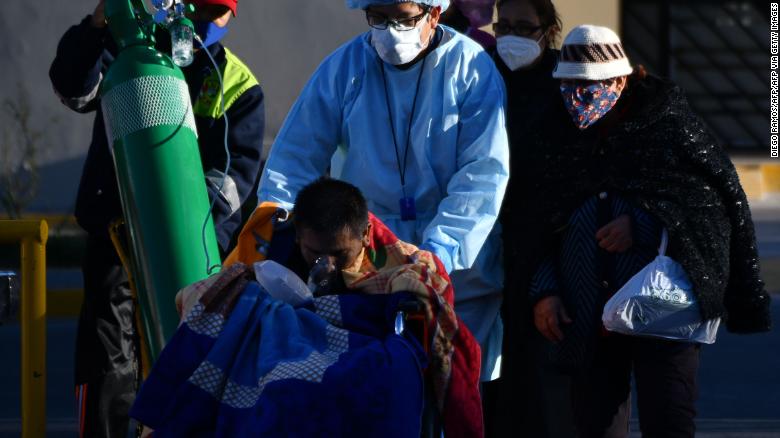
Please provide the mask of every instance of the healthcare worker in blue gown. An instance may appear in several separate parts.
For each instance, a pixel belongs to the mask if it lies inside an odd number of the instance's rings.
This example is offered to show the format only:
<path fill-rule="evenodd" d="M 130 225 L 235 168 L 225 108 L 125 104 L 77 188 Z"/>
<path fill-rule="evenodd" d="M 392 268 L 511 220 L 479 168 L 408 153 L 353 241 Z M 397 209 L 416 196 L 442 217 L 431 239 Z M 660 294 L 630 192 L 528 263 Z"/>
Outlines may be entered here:
<path fill-rule="evenodd" d="M 496 220 L 508 180 L 508 146 L 504 115 L 505 97 L 504 83 L 491 58 L 477 43 L 447 27 L 438 24 L 440 13 L 448 7 L 449 0 L 422 0 L 414 3 L 389 0 L 346 0 L 347 7 L 364 9 L 370 30 L 345 44 L 325 59 L 313 75 L 289 113 L 271 149 L 258 191 L 260 201 L 276 201 L 290 209 L 298 191 L 325 173 L 358 186 L 367 198 L 369 208 L 400 238 L 436 253 L 451 274 L 455 288 L 456 310 L 482 346 L 482 381 L 498 377 L 503 329 L 499 314 L 503 282 L 500 232 Z"/>

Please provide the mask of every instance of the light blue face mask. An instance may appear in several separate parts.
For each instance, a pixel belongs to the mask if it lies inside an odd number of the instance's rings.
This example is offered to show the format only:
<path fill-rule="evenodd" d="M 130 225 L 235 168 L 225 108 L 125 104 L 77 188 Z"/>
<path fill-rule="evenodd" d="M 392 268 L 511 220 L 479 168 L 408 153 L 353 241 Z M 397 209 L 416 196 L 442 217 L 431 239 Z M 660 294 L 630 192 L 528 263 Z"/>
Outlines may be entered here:
<path fill-rule="evenodd" d="M 221 40 L 228 31 L 227 26 L 221 27 L 210 21 L 194 21 L 194 28 L 197 35 L 201 38 L 203 47 L 207 47 Z"/>

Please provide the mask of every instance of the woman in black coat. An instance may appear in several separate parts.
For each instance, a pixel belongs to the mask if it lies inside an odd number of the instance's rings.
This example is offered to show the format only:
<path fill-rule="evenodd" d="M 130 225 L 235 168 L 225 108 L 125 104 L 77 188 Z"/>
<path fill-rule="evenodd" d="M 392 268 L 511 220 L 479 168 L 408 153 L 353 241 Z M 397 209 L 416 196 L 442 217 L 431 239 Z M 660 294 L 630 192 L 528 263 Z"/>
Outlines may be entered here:
<path fill-rule="evenodd" d="M 668 255 L 683 266 L 691 280 L 703 320 L 723 318 L 729 331 L 748 333 L 770 329 L 769 297 L 760 278 L 755 236 L 747 201 L 729 157 L 689 106 L 681 90 L 672 83 L 631 68 L 617 36 L 609 29 L 587 25 L 575 27 L 565 40 L 554 75 L 561 79 L 560 90 L 566 109 L 553 108 L 544 115 L 545 123 L 529 135 L 525 154 L 529 199 L 527 228 L 541 239 L 529 250 L 534 256 L 532 281 L 528 291 L 536 328 L 551 341 L 551 362 L 572 374 L 572 395 L 577 435 L 585 437 L 626 436 L 628 431 L 630 380 L 632 373 L 636 381 L 640 426 L 644 436 L 693 437 L 694 431 L 696 384 L 699 356 L 698 344 L 618 335 L 604 331 L 600 318 L 606 300 L 656 256 L 661 232 L 665 227 L 669 235 Z"/>
<path fill-rule="evenodd" d="M 523 157 L 529 147 L 528 136 L 546 122 L 544 115 L 556 108 L 563 110 L 558 81 L 551 76 L 560 52 L 553 47 L 560 33 L 561 23 L 554 6 L 550 0 L 502 0 L 497 3 L 498 9 L 498 21 L 492 26 L 497 37 L 497 48 L 491 54 L 505 82 L 507 90 L 507 128 L 510 144 L 510 181 L 502 208 L 501 218 L 503 230 L 505 259 L 507 264 L 507 289 L 506 300 L 511 302 L 514 295 L 522 295 L 514 289 L 527 282 L 522 278 L 528 276 L 523 261 L 527 253 L 518 239 L 523 234 L 516 231 L 524 228 L 528 191 L 526 161 Z M 511 315 L 510 322 L 520 315 Z M 514 307 L 506 304 L 505 309 Z"/>
<path fill-rule="evenodd" d="M 534 333 L 527 291 L 530 274 L 526 231 L 529 221 L 524 212 L 528 210 L 529 188 L 525 158 L 528 136 L 546 121 L 542 117 L 554 107 L 563 108 L 558 81 L 551 76 L 558 59 L 558 50 L 554 48 L 560 33 L 561 21 L 551 0 L 498 0 L 498 21 L 493 26 L 498 44 L 491 54 L 505 82 L 507 91 L 507 128 L 510 144 L 510 180 L 500 218 L 504 243 L 505 275 L 505 289 L 502 315 L 504 322 L 504 343 L 502 359 L 502 378 L 496 383 L 485 387 L 485 416 L 488 436 L 497 436 L 519 428 L 529 436 L 545 436 L 545 413 L 541 403 L 543 389 L 538 370 L 540 363 L 532 339 Z"/>

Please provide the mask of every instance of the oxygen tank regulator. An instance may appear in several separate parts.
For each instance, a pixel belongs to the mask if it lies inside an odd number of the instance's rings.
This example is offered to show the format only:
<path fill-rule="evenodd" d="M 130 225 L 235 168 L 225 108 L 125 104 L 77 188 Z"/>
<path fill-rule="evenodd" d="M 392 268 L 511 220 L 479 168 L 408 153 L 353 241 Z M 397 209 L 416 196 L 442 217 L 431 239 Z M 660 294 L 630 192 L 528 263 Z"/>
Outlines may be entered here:
<path fill-rule="evenodd" d="M 154 23 L 167 29 L 171 38 L 171 57 L 174 63 L 180 67 L 185 67 L 191 64 L 194 58 L 193 53 L 193 37 L 195 36 L 193 23 L 184 15 L 195 11 L 192 4 L 185 5 L 181 0 L 152 0 L 152 4 L 154 11 L 152 16 Z"/>

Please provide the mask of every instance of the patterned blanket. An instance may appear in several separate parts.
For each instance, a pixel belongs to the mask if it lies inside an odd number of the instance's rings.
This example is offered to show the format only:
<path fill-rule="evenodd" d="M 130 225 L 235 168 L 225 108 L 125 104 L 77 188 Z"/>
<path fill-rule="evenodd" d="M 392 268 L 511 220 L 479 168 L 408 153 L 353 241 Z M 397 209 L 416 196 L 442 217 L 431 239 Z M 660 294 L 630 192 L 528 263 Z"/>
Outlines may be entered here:
<path fill-rule="evenodd" d="M 324 437 L 347 436 L 408 437 L 419 435 L 422 405 L 424 353 L 419 344 L 392 333 L 392 317 L 401 295 L 368 296 L 355 294 L 317 298 L 309 308 L 295 308 L 271 298 L 252 278 L 252 272 L 245 265 L 235 264 L 218 275 L 189 287 L 201 295 L 163 351 L 140 391 L 130 415 L 154 430 L 154 437 L 227 437 L 256 436 Z"/>
<path fill-rule="evenodd" d="M 370 247 L 358 259 L 354 265 L 342 272 L 347 288 L 367 294 L 390 294 L 398 292 L 413 292 L 425 309 L 428 339 L 423 340 L 431 363 L 428 372 L 432 382 L 438 408 L 443 418 L 446 436 L 482 436 L 483 425 L 479 381 L 481 358 L 479 345 L 454 311 L 454 290 L 442 262 L 429 252 L 402 241 L 377 217 L 369 212 L 369 220 L 371 224 Z M 271 251 L 275 228 L 281 223 L 290 222 L 290 214 L 276 203 L 264 202 L 259 205 L 241 232 L 236 247 L 225 261 L 225 267 L 240 261 L 248 265 L 265 259 Z"/>
<path fill-rule="evenodd" d="M 478 386 L 480 355 L 478 344 L 453 311 L 453 288 L 439 260 L 427 252 L 400 241 L 383 223 L 371 214 L 371 244 L 353 266 L 341 272 L 350 293 L 317 298 L 313 308 L 293 308 L 270 298 L 253 280 L 250 265 L 267 257 L 275 224 L 290 218 L 274 204 L 261 204 L 242 232 L 236 249 L 228 258 L 222 273 L 186 288 L 178 298 L 186 317 L 143 386 L 131 415 L 155 429 L 158 435 L 178 435 L 180 430 L 204 430 L 209 435 L 229 436 L 243 430 L 264 431 L 271 437 L 283 430 L 285 436 L 303 435 L 310 436 L 418 436 L 422 401 L 421 372 L 415 367 L 428 365 L 425 374 L 431 384 L 447 436 L 482 436 L 482 416 Z M 400 337 L 391 332 L 398 304 L 413 297 L 421 304 L 425 327 L 421 339 L 426 355 L 416 340 Z M 193 401 L 203 399 L 204 410 L 193 409 Z M 181 424 L 197 425 L 188 429 Z"/>

